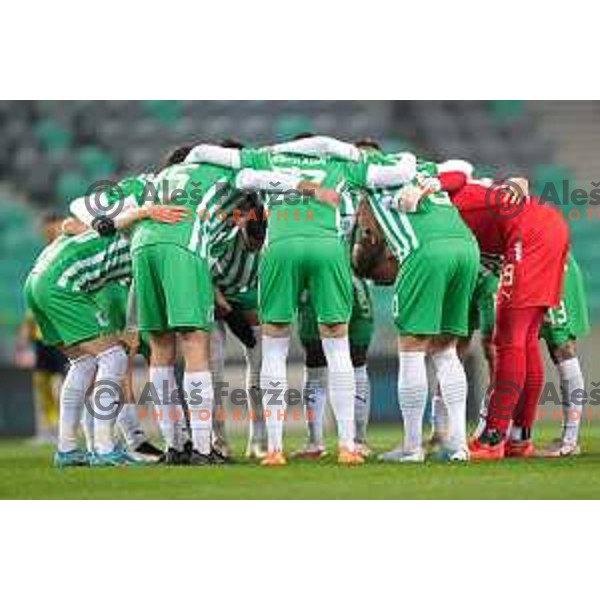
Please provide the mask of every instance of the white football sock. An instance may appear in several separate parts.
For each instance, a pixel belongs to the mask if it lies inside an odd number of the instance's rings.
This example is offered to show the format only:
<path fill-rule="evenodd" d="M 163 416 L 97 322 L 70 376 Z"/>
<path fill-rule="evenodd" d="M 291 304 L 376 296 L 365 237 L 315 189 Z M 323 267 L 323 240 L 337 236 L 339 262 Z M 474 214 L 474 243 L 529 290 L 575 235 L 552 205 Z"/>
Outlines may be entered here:
<path fill-rule="evenodd" d="M 138 417 L 138 406 L 133 403 L 125 403 L 122 408 L 117 418 L 117 425 L 129 449 L 134 449 L 146 440 L 145 434 Z"/>
<path fill-rule="evenodd" d="M 322 339 L 323 350 L 327 360 L 328 368 L 328 378 L 329 398 L 337 424 L 338 438 L 338 443 L 351 451 L 354 447 L 355 431 L 354 412 L 355 382 L 348 337 L 340 338 L 326 338 Z"/>
<path fill-rule="evenodd" d="M 467 380 L 463 365 L 460 360 L 455 348 L 449 348 L 432 356 L 432 360 L 440 387 L 442 398 L 446 406 L 448 414 L 448 427 L 447 446 L 450 451 L 459 451 L 467 446 L 466 425 Z"/>
<path fill-rule="evenodd" d="M 263 406 L 268 437 L 268 452 L 283 452 L 283 425 L 285 417 L 287 384 L 287 357 L 289 349 L 289 337 L 278 338 L 262 335 L 262 349 L 263 357 L 260 378 L 260 386 L 263 393 Z"/>
<path fill-rule="evenodd" d="M 94 452 L 94 416 L 92 412 L 86 409 L 83 412 L 81 421 L 81 425 L 84 435 L 86 446 L 87 451 L 91 453 Z"/>
<path fill-rule="evenodd" d="M 221 321 L 217 321 L 210 340 L 210 368 L 212 379 L 214 394 L 214 398 L 212 431 L 213 441 L 216 447 L 227 446 L 226 425 L 224 415 L 224 400 L 228 391 L 225 387 L 225 376 L 224 372 L 225 366 L 225 341 L 226 335 L 224 323 Z"/>
<path fill-rule="evenodd" d="M 188 410 L 193 446 L 195 450 L 202 454 L 207 455 L 211 453 L 212 414 L 214 398 L 214 391 L 210 372 L 186 372 L 184 376 L 184 390 L 188 405 Z"/>
<path fill-rule="evenodd" d="M 428 391 L 428 384 L 425 359 L 425 352 L 401 352 L 399 354 L 399 366 L 398 389 L 399 402 L 404 424 L 404 450 L 410 453 L 422 451 L 422 426 Z"/>
<path fill-rule="evenodd" d="M 176 418 L 174 423 L 175 435 L 175 439 L 174 448 L 181 450 L 183 449 L 185 444 L 191 439 L 190 432 L 186 416 L 186 407 L 182 405 L 178 405 L 176 411 L 171 415 Z"/>
<path fill-rule="evenodd" d="M 515 425 L 511 425 L 510 429 L 507 434 L 507 438 L 512 442 L 520 442 L 524 441 L 523 434 L 523 428 Z"/>
<path fill-rule="evenodd" d="M 84 399 L 93 382 L 96 369 L 96 360 L 94 356 L 87 355 L 70 361 L 70 366 L 62 387 L 60 395 L 60 406 L 58 448 L 59 452 L 69 452 L 78 448 L 78 432 L 84 409 Z"/>
<path fill-rule="evenodd" d="M 369 421 L 371 396 L 370 391 L 370 383 L 368 375 L 367 366 L 363 366 L 354 368 L 355 390 L 355 438 L 356 442 L 364 444 L 366 440 L 367 429 Z"/>
<path fill-rule="evenodd" d="M 118 413 L 118 406 L 123 400 L 123 381 L 127 373 L 128 359 L 126 352 L 121 346 L 115 346 L 103 352 L 97 356 L 97 372 L 95 382 L 94 398 L 93 402 L 96 413 L 94 424 L 94 449 L 99 454 L 105 454 L 115 450 L 114 427 Z"/>
<path fill-rule="evenodd" d="M 261 330 L 260 326 L 252 327 L 257 343 L 254 348 L 249 348 L 245 346 L 243 349 L 246 361 L 246 388 L 248 400 L 248 408 L 253 414 L 254 418 L 250 419 L 249 428 L 249 437 L 250 443 L 259 444 L 265 444 L 267 437 L 267 432 L 262 407 L 262 403 L 260 383 L 260 379 L 262 359 L 262 353 Z"/>
<path fill-rule="evenodd" d="M 487 392 L 485 398 L 482 399 L 482 403 L 479 414 L 479 420 L 473 435 L 475 438 L 479 438 L 485 430 L 487 422 L 487 406 L 489 397 Z"/>
<path fill-rule="evenodd" d="M 327 369 L 323 367 L 305 367 L 304 372 L 303 401 L 308 433 L 309 443 L 322 446 L 323 442 L 324 417 L 327 395 L 326 385 L 327 375 Z"/>
<path fill-rule="evenodd" d="M 181 449 L 177 434 L 176 420 L 169 418 L 169 413 L 175 410 L 182 411 L 182 405 L 171 404 L 171 401 L 177 388 L 173 366 L 151 366 L 149 370 L 149 378 L 157 397 L 158 404 L 155 408 L 155 412 L 158 416 L 159 426 L 167 449 L 172 448 L 179 450 Z"/>
<path fill-rule="evenodd" d="M 572 444 L 576 444 L 578 440 L 580 427 L 584 409 L 583 402 L 578 396 L 576 402 L 573 402 L 573 395 L 579 390 L 585 390 L 585 383 L 579 359 L 577 356 L 557 364 L 557 369 L 560 378 L 560 382 L 562 399 L 563 423 L 563 441 Z"/>
<path fill-rule="evenodd" d="M 432 428 L 434 437 L 441 440 L 446 440 L 448 433 L 448 410 L 440 394 L 436 393 L 432 398 L 431 402 L 432 420 Z"/>

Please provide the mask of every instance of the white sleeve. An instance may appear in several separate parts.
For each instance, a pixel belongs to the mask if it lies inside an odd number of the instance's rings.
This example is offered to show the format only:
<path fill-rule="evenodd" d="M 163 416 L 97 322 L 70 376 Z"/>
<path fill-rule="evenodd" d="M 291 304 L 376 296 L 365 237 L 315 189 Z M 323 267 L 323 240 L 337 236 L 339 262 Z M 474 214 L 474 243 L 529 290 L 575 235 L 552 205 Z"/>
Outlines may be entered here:
<path fill-rule="evenodd" d="M 263 171 L 247 168 L 239 171 L 237 175 L 235 184 L 237 189 L 272 191 L 284 192 L 290 190 L 295 190 L 301 181 L 301 178 L 290 174 L 274 171 Z"/>
<path fill-rule="evenodd" d="M 362 157 L 360 152 L 354 145 L 326 136 L 316 136 L 312 137 L 276 145 L 269 148 L 272 152 L 299 154 L 303 154 L 311 156 L 331 156 L 345 160 L 358 161 Z"/>
<path fill-rule="evenodd" d="M 80 221 L 86 225 L 90 227 L 95 216 L 90 213 L 86 205 L 86 197 L 81 197 L 72 201 L 69 206 L 70 213 Z"/>
<path fill-rule="evenodd" d="M 102 212 L 99 207 L 102 206 L 106 207 L 106 213 L 114 217 L 118 215 L 112 214 L 115 212 L 106 195 L 103 193 L 97 197 L 93 196 L 87 197 L 86 196 L 78 198 L 71 202 L 69 208 L 71 214 L 87 226 L 91 226 L 94 219 L 101 216 Z M 134 195 L 124 198 L 120 212 L 133 208 L 138 208 L 138 203 Z"/>
<path fill-rule="evenodd" d="M 443 173 L 455 171 L 464 173 L 468 178 L 472 178 L 474 170 L 474 168 L 472 164 L 464 160 L 456 159 L 451 159 L 453 160 L 448 160 L 438 165 L 438 172 Z"/>
<path fill-rule="evenodd" d="M 225 148 L 218 146 L 206 144 L 201 144 L 192 149 L 184 161 L 184 163 L 205 163 L 212 164 L 234 169 L 241 169 L 241 158 L 239 150 L 231 148 Z"/>
<path fill-rule="evenodd" d="M 410 182 L 415 176 L 417 171 L 416 162 L 416 157 L 409 153 L 405 153 L 399 161 L 393 165 L 370 165 L 367 170 L 367 186 L 377 188 L 396 187 Z"/>

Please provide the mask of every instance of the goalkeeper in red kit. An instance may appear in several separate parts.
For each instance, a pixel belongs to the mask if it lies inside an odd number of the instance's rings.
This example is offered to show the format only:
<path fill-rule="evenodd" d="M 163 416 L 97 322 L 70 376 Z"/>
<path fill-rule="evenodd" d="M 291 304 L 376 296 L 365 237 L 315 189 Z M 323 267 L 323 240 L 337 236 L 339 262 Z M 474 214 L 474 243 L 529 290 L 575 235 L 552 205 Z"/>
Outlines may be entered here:
<path fill-rule="evenodd" d="M 477 238 L 482 253 L 502 256 L 502 268 L 497 298 L 497 308 L 494 341 L 497 357 L 496 370 L 492 384 L 485 429 L 470 445 L 471 458 L 475 460 L 496 460 L 506 457 L 526 457 L 534 454 L 531 432 L 544 381 L 544 371 L 539 340 L 539 331 L 547 309 L 559 304 L 569 243 L 568 226 L 558 211 L 528 194 L 526 180 L 518 179 L 496 182 L 472 179 L 469 165 L 458 160 L 440 165 L 442 187 L 449 192 L 462 217 Z M 506 434 L 512 421 L 508 440 Z"/>

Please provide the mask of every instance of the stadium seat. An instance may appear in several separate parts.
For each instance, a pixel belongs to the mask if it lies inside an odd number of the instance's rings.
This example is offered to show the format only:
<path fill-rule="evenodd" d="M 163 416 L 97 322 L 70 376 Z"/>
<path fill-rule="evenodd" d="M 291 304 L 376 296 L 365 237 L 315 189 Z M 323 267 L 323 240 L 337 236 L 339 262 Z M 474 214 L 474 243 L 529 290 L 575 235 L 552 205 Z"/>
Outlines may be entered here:
<path fill-rule="evenodd" d="M 72 133 L 68 130 L 57 121 L 49 118 L 41 120 L 35 125 L 34 130 L 36 136 L 43 149 L 49 152 L 66 149 L 70 146 L 72 139 Z"/>
<path fill-rule="evenodd" d="M 111 176 L 116 167 L 115 160 L 107 153 L 95 146 L 87 146 L 78 151 L 77 156 L 78 162 L 84 174 L 92 180 L 107 178 Z"/>
<path fill-rule="evenodd" d="M 561 199 L 562 197 L 563 181 L 573 181 L 573 175 L 569 169 L 562 165 L 550 164 L 540 164 L 535 166 L 532 172 L 532 177 L 534 185 L 534 193 L 540 196 L 548 185 L 555 189 Z"/>
<path fill-rule="evenodd" d="M 274 128 L 274 134 L 278 140 L 286 140 L 300 133 L 313 130 L 313 122 L 310 118 L 298 115 L 281 116 L 275 123 Z"/>
<path fill-rule="evenodd" d="M 522 116 L 524 111 L 524 101 L 520 100 L 494 100 L 489 102 L 489 110 L 491 115 L 496 121 L 501 122 L 511 121 Z"/>
<path fill-rule="evenodd" d="M 76 198 L 84 194 L 89 187 L 91 182 L 79 172 L 75 171 L 70 171 L 61 174 L 58 178 L 54 191 L 56 195 L 56 197 L 62 201 L 68 201 Z"/>
<path fill-rule="evenodd" d="M 143 101 L 143 107 L 147 115 L 154 118 L 159 121 L 166 124 L 172 124 L 178 120 L 182 113 L 180 101 L 172 100 L 150 100 L 146 101 Z"/>

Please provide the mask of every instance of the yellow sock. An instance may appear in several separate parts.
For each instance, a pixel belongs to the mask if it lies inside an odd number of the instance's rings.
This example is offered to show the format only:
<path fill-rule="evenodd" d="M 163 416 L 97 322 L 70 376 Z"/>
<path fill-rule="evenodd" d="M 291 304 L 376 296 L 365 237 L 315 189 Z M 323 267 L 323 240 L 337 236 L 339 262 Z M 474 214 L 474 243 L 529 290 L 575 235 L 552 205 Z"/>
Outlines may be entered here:
<path fill-rule="evenodd" d="M 58 423 L 58 408 L 52 385 L 53 375 L 45 371 L 34 371 L 33 377 L 34 396 L 38 414 L 40 415 L 42 422 L 40 425 L 43 430 L 51 430 L 55 429 Z"/>

